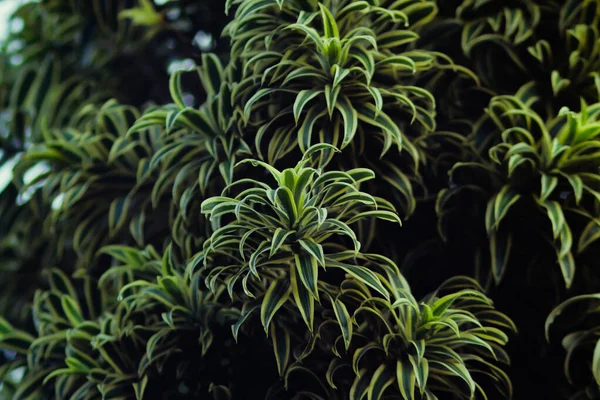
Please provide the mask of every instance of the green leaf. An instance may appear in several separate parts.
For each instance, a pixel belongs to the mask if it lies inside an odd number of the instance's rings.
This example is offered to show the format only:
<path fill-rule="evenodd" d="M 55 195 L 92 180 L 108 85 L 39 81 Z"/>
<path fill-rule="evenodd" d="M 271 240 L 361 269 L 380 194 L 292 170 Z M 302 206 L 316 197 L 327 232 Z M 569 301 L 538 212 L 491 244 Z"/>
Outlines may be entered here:
<path fill-rule="evenodd" d="M 335 38 L 339 39 L 340 37 L 339 31 L 335 19 L 329 10 L 323 4 L 319 3 L 319 6 L 324 29 L 325 37 L 328 38 Z"/>
<path fill-rule="evenodd" d="M 419 38 L 418 34 L 412 31 L 406 30 L 392 30 L 378 34 L 377 38 L 377 42 L 378 46 L 382 49 L 390 49 L 410 43 L 415 41 Z"/>
<path fill-rule="evenodd" d="M 306 288 L 311 294 L 314 298 L 318 298 L 317 286 L 318 274 L 318 270 L 317 259 L 311 255 L 305 253 L 303 254 L 294 254 L 294 258 L 296 267 L 296 270 L 301 281 Z"/>
<path fill-rule="evenodd" d="M 546 209 L 547 215 L 551 222 L 553 231 L 554 239 L 558 238 L 565 225 L 565 219 L 563 211 L 561 206 L 558 202 L 549 200 L 543 201 L 537 201 L 542 207 Z"/>
<path fill-rule="evenodd" d="M 181 86 L 181 75 L 186 71 L 180 70 L 176 70 L 178 71 L 174 71 L 170 78 L 169 84 L 169 88 L 171 96 L 175 104 L 181 109 L 187 108 L 183 98 L 183 92 Z"/>
<path fill-rule="evenodd" d="M 203 53 L 202 58 L 201 66 L 199 69 L 199 76 L 203 87 L 209 97 L 216 96 L 219 92 L 221 86 L 225 79 L 225 73 L 222 65 L 217 55 L 210 53 Z"/>
<path fill-rule="evenodd" d="M 402 396 L 405 400 L 413 400 L 414 398 L 415 383 L 416 377 L 413 368 L 409 363 L 398 360 L 396 369 L 397 381 L 400 392 Z"/>
<path fill-rule="evenodd" d="M 515 192 L 509 185 L 505 185 L 496 195 L 495 197 L 491 199 L 487 207 L 488 207 L 486 217 L 486 228 L 489 234 L 493 230 L 498 229 L 502 220 L 503 220 L 512 206 L 520 199 L 521 195 Z M 493 220 L 491 217 L 493 214 Z"/>
<path fill-rule="evenodd" d="M 276 359 L 278 370 L 280 377 L 283 377 L 286 368 L 289 363 L 291 352 L 291 348 L 290 337 L 289 332 L 278 324 L 272 324 L 270 328 L 271 337 L 273 344 Z"/>
<path fill-rule="evenodd" d="M 143 400 L 144 396 L 144 394 L 147 384 L 148 380 L 148 376 L 144 374 L 144 376 L 140 381 L 133 383 L 133 388 L 135 393 L 136 399 L 137 400 Z"/>
<path fill-rule="evenodd" d="M 84 318 L 82 317 L 81 312 L 77 303 L 77 302 L 67 295 L 63 295 L 61 298 L 61 302 L 63 310 L 68 319 L 73 326 L 76 326 L 81 323 L 84 322 Z"/>
<path fill-rule="evenodd" d="M 369 269 L 365 267 L 343 263 L 336 261 L 332 260 L 329 258 L 326 262 L 327 267 L 331 267 L 340 268 L 361 282 L 371 287 L 377 291 L 381 294 L 386 298 L 389 298 L 389 292 L 385 289 L 377 275 Z"/>
<path fill-rule="evenodd" d="M 512 245 L 512 238 L 510 234 L 497 232 L 493 231 L 490 235 L 490 249 L 492 269 L 494 278 L 497 284 L 499 284 L 506 270 Z"/>
<path fill-rule="evenodd" d="M 400 150 L 401 149 L 402 143 L 402 134 L 397 124 L 393 122 L 387 114 L 383 112 L 378 113 L 376 107 L 370 103 L 366 103 L 355 107 L 358 114 L 358 119 L 368 124 L 382 129 L 384 137 L 391 139 L 390 146 L 391 142 L 395 142 Z M 383 155 L 390 148 L 387 144 L 384 148 Z"/>
<path fill-rule="evenodd" d="M 438 369 L 444 372 L 447 371 L 460 378 L 466 382 L 470 389 L 472 398 L 475 392 L 476 384 L 471 375 L 469 371 L 463 363 L 455 363 L 451 361 L 443 362 L 431 360 L 429 365 L 431 366 L 430 370 Z"/>
<path fill-rule="evenodd" d="M 382 365 L 377 368 L 374 374 L 369 385 L 368 396 L 368 400 L 377 400 L 381 399 L 386 388 L 392 384 L 394 380 L 394 375 L 391 370 L 387 365 Z"/>
<path fill-rule="evenodd" d="M 340 85 L 332 87 L 331 85 L 326 85 L 324 90 L 327 108 L 330 117 L 331 117 L 336 107 L 338 97 L 341 90 L 341 86 Z"/>
<path fill-rule="evenodd" d="M 25 332 L 15 332 L 13 333 L 8 333 L 0 336 L 0 348 L 6 350 L 13 351 L 19 354 L 26 355 L 35 339 Z"/>
<path fill-rule="evenodd" d="M 594 376 L 597 385 L 600 386 L 600 341 L 599 339 L 596 343 L 593 354 L 592 365 L 592 372 Z"/>
<path fill-rule="evenodd" d="M 270 252 L 269 257 L 273 257 L 279 250 L 289 236 L 295 233 L 295 231 L 285 229 L 280 227 L 275 230 L 272 238 Z"/>
<path fill-rule="evenodd" d="M 261 321 L 266 332 L 267 332 L 272 319 L 277 311 L 289 298 L 292 288 L 288 279 L 282 278 L 272 282 L 264 296 L 261 307 Z"/>
<path fill-rule="evenodd" d="M 125 224 L 127 221 L 128 214 L 130 205 L 130 201 L 129 197 L 120 197 L 111 202 L 108 215 L 109 231 L 109 235 L 112 236 L 116 234 Z"/>
<path fill-rule="evenodd" d="M 313 105 L 309 110 L 305 117 L 303 122 L 297 134 L 298 146 L 302 152 L 306 152 L 309 147 L 311 147 L 311 141 L 313 129 L 315 124 L 320 118 L 326 114 L 327 110 L 322 108 L 320 105 Z"/>
<path fill-rule="evenodd" d="M 353 330 L 353 319 L 350 315 L 346 307 L 343 302 L 337 299 L 333 302 L 334 310 L 335 314 L 343 336 L 346 350 L 348 350 L 352 336 Z"/>
<path fill-rule="evenodd" d="M 542 174 L 541 181 L 541 190 L 540 197 L 541 201 L 545 201 L 551 195 L 553 191 L 556 187 L 558 183 L 558 177 L 552 176 L 546 174 Z"/>
<path fill-rule="evenodd" d="M 575 270 L 575 262 L 573 256 L 571 252 L 567 252 L 567 253 L 563 255 L 559 255 L 559 259 L 558 260 L 561 270 L 565 283 L 566 287 L 569 288 L 572 284 L 574 276 Z"/>
<path fill-rule="evenodd" d="M 295 100 L 293 107 L 293 111 L 296 124 L 298 124 L 299 119 L 304 108 L 311 100 L 323 92 L 322 90 L 316 89 L 306 89 L 308 90 L 303 90 L 299 92 Z"/>
<path fill-rule="evenodd" d="M 344 137 L 341 148 L 347 147 L 346 146 L 351 143 L 357 131 L 358 127 L 358 114 L 356 110 L 352 105 L 350 101 L 345 95 L 341 95 L 338 102 L 336 102 L 335 106 L 341 114 L 344 121 Z"/>
<path fill-rule="evenodd" d="M 314 302 L 315 298 L 302 282 L 296 269 L 295 264 L 291 264 L 290 281 L 292 288 L 292 292 L 294 299 L 302 317 L 310 331 L 313 332 L 314 316 Z"/>
<path fill-rule="evenodd" d="M 324 256 L 323 247 L 310 238 L 303 239 L 297 240 L 303 249 L 307 251 L 309 255 L 316 259 L 319 265 L 324 266 L 325 264 L 325 260 Z"/>
<path fill-rule="evenodd" d="M 592 219 L 586 226 L 581 233 L 578 244 L 578 252 L 580 253 L 584 251 L 589 245 L 593 243 L 600 238 L 600 219 Z"/>
<path fill-rule="evenodd" d="M 368 374 L 366 369 L 362 369 L 358 375 L 355 379 L 352 386 L 350 390 L 350 400 L 362 400 L 368 392 L 369 388 L 370 379 L 370 375 Z"/>

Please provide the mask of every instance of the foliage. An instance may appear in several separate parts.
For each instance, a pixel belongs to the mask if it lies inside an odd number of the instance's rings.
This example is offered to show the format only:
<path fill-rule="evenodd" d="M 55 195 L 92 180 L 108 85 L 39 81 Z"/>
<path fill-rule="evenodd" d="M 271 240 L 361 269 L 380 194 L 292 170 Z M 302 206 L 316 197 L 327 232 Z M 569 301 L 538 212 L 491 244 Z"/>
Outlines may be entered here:
<path fill-rule="evenodd" d="M 95 0 L 84 2 L 46 0 L 24 3 L 11 18 L 11 31 L 0 47 L 0 182 L 0 257 L 0 397 L 8 399 L 404 399 L 511 399 L 536 391 L 536 398 L 600 399 L 600 365 L 597 258 L 600 254 L 600 145 L 600 2 L 596 0 L 245 0 L 209 1 Z"/>

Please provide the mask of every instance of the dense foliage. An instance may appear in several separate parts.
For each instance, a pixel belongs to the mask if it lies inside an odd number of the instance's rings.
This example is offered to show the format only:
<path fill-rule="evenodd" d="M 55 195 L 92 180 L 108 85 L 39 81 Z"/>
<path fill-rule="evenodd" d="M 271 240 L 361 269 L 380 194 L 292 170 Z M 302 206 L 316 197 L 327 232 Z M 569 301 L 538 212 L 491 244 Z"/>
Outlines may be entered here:
<path fill-rule="evenodd" d="M 596 271 L 600 236 L 600 0 L 156 0 L 27 1 L 11 16 L 9 36 L 0 45 L 0 178 L 7 178 L 0 190 L 0 399 L 369 399 L 600 399 L 600 273 Z"/>

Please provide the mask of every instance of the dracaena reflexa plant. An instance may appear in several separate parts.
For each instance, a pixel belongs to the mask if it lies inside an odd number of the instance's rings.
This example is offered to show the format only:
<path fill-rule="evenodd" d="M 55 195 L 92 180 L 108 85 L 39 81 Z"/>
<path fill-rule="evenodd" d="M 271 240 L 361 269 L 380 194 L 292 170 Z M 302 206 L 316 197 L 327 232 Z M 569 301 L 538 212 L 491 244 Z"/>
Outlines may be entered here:
<path fill-rule="evenodd" d="M 567 326 L 570 331 L 562 340 L 562 345 L 566 352 L 564 363 L 564 373 L 569 383 L 579 390 L 573 395 L 572 399 L 595 399 L 600 395 L 600 326 L 598 302 L 600 295 L 596 293 L 575 296 L 565 301 L 559 305 L 548 315 L 545 326 L 546 332 L 546 339 L 550 341 L 552 331 L 562 327 L 563 332 Z M 571 320 L 568 324 L 562 321 L 564 316 Z"/>
<path fill-rule="evenodd" d="M 476 281 L 465 277 L 457 277 L 444 282 L 437 290 L 420 301 L 416 300 L 406 285 L 385 282 L 391 297 L 383 298 L 358 280 L 348 280 L 342 284 L 338 298 L 352 306 L 350 313 L 346 313 L 347 332 L 336 341 L 338 358 L 332 360 L 326 375 L 329 385 L 345 394 L 345 398 L 360 399 L 401 398 L 405 400 L 420 399 L 436 399 L 445 392 L 464 399 L 481 396 L 485 398 L 493 392 L 507 398 L 512 396 L 511 381 L 503 370 L 510 360 L 504 348 L 508 340 L 507 333 L 515 330 L 514 324 L 508 317 L 494 309 L 491 299 L 485 296 Z M 342 343 L 346 343 L 347 350 L 340 349 Z"/>
<path fill-rule="evenodd" d="M 250 154 L 250 148 L 239 133 L 232 114 L 230 84 L 226 81 L 224 69 L 219 59 L 212 53 L 202 56 L 202 65 L 196 69 L 207 97 L 205 102 L 197 109 L 185 104 L 181 79 L 185 72 L 181 70 L 172 73 L 170 85 L 171 95 L 174 103 L 163 106 L 150 108 L 129 130 L 130 134 L 152 127 L 161 127 L 160 147 L 152 157 L 149 164 L 149 168 L 158 172 L 159 176 L 152 190 L 152 204 L 156 207 L 162 199 L 172 197 L 172 202 L 178 207 L 173 224 L 173 238 L 178 245 L 187 248 L 186 242 L 192 234 L 203 239 L 207 233 L 202 229 L 204 220 L 193 212 L 200 207 L 200 200 L 210 193 L 218 193 L 227 185 L 232 183 L 234 166 L 240 159 Z"/>
<path fill-rule="evenodd" d="M 134 335 L 128 336 L 126 332 L 130 330 L 136 318 L 124 308 L 114 309 L 115 302 L 109 299 L 108 292 L 96 290 L 96 281 L 88 277 L 83 277 L 77 282 L 72 282 L 61 270 L 54 269 L 49 272 L 50 289 L 36 292 L 33 307 L 37 333 L 33 335 L 5 326 L 0 337 L 0 348 L 17 352 L 11 367 L 18 366 L 24 369 L 24 376 L 15 386 L 12 399 L 43 398 L 47 397 L 92 399 L 103 398 L 114 398 L 118 395 L 130 398 L 141 398 L 148 378 L 138 376 L 132 363 L 137 354 L 143 354 L 143 343 Z"/>
<path fill-rule="evenodd" d="M 44 130 L 44 142 L 30 147 L 20 160 L 16 170 L 23 181 L 32 170 L 39 169 L 35 178 L 26 180 L 21 188 L 21 196 L 30 196 L 32 190 L 41 192 L 42 205 L 54 208 L 47 216 L 45 226 L 49 234 L 54 236 L 59 255 L 71 248 L 78 254 L 80 265 L 91 265 L 98 250 L 110 240 L 117 241 L 128 240 L 132 242 L 143 243 L 166 227 L 167 215 L 161 220 L 147 221 L 145 211 L 151 206 L 149 194 L 154 178 L 148 168 L 152 154 L 156 151 L 156 143 L 159 132 L 156 128 L 127 138 L 127 129 L 139 116 L 136 108 L 120 105 L 114 101 L 109 101 L 99 108 L 91 106 L 79 116 L 87 121 L 81 129 L 58 129 Z M 152 228 L 151 234 L 146 233 L 146 228 Z"/>
<path fill-rule="evenodd" d="M 144 314 L 144 329 L 149 333 L 145 338 L 145 351 L 139 360 L 138 374 L 142 376 L 162 371 L 177 370 L 176 374 L 162 374 L 164 379 L 175 379 L 167 394 L 171 398 L 185 398 L 185 394 L 197 396 L 212 394 L 215 398 L 228 398 L 231 394 L 228 386 L 231 380 L 231 368 L 237 368 L 243 349 L 235 344 L 230 329 L 240 316 L 240 312 L 223 300 L 224 287 L 214 292 L 208 291 L 203 282 L 202 276 L 197 272 L 190 276 L 185 273 L 185 268 L 176 262 L 170 245 L 161 258 L 151 246 L 143 251 L 130 247 L 116 245 L 105 247 L 103 251 L 112 256 L 117 263 L 103 274 L 99 282 L 101 286 L 120 287 L 119 298 L 122 305 L 131 312 Z M 198 352 L 199 357 L 192 362 L 185 356 L 191 352 Z M 180 392 L 178 386 L 185 386 L 185 392 Z"/>
<path fill-rule="evenodd" d="M 582 252 L 598 239 L 598 217 L 596 205 L 600 198 L 598 174 L 597 138 L 600 133 L 600 104 L 589 105 L 582 103 L 581 112 L 575 113 L 565 108 L 552 120 L 546 121 L 530 107 L 536 99 L 513 96 L 498 96 L 491 101 L 488 111 L 488 120 L 477 127 L 472 138 L 480 145 L 482 161 L 456 164 L 450 174 L 455 187 L 441 192 L 438 201 L 438 209 L 443 209 L 445 204 L 463 191 L 476 190 L 484 197 L 490 194 L 485 213 L 485 226 L 489 236 L 492 271 L 496 282 L 500 281 L 506 269 L 512 245 L 512 232 L 502 223 L 518 204 L 530 203 L 548 220 L 549 233 L 541 226 L 540 234 L 555 248 L 556 257 L 566 286 L 571 286 L 575 272 L 574 250 Z M 581 231 L 573 233 L 570 222 L 574 219 L 584 220 L 586 225 Z M 484 185 L 478 187 L 481 176 L 488 177 Z M 576 250 L 573 245 L 574 240 L 578 240 Z"/>
<path fill-rule="evenodd" d="M 319 293 L 332 291 L 320 278 L 325 269 L 348 273 L 386 296 L 386 292 L 373 268 L 379 264 L 380 273 L 398 274 L 397 267 L 385 261 L 371 263 L 372 267 L 361 265 L 360 244 L 351 225 L 365 218 L 375 218 L 401 223 L 390 202 L 359 191 L 359 183 L 373 178 L 373 173 L 365 168 L 346 171 L 322 171 L 309 166 L 310 158 L 318 157 L 319 150 L 336 150 L 331 146 L 322 144 L 311 147 L 297 166 L 280 172 L 264 162 L 245 160 L 266 169 L 275 182 L 275 187 L 255 180 L 240 179 L 227 187 L 222 195 L 204 200 L 201 211 L 207 215 L 216 230 L 204 246 L 204 250 L 190 265 L 191 271 L 203 263 L 209 287 L 213 288 L 216 282 L 224 282 L 231 295 L 239 283 L 248 297 L 262 296 L 261 317 L 265 330 L 280 307 L 287 302 L 295 305 L 309 329 L 313 329 L 315 304 L 321 297 Z"/>
<path fill-rule="evenodd" d="M 243 78 L 233 91 L 234 105 L 239 111 L 246 130 L 255 130 L 255 139 L 258 155 L 272 163 L 296 149 L 303 152 L 316 142 L 330 143 L 341 149 L 353 143 L 358 153 L 376 137 L 382 155 L 391 148 L 404 149 L 415 164 L 419 161 L 419 152 L 406 135 L 410 129 L 429 131 L 434 129 L 435 102 L 429 92 L 412 84 L 414 75 L 433 68 L 441 68 L 440 55 L 406 48 L 419 37 L 407 27 L 409 22 L 417 24 L 436 11 L 431 2 L 397 2 L 385 8 L 360 1 L 339 4 L 334 8 L 322 3 L 312 12 L 300 12 L 293 23 L 281 21 L 279 27 L 268 34 L 267 44 L 258 41 L 241 55 L 232 54 L 232 58 L 242 57 L 244 62 Z M 252 2 L 244 2 L 237 12 L 247 14 L 247 20 L 258 19 L 263 15 L 278 15 L 280 7 L 274 4 L 251 7 Z M 298 9 L 298 2 L 285 2 L 281 6 L 288 12 Z M 245 25 L 236 29 L 252 32 L 252 28 Z M 333 154 L 324 152 L 323 157 L 327 160 Z M 237 39 L 233 36 L 233 48 Z"/>
<path fill-rule="evenodd" d="M 461 50 L 468 60 L 467 65 L 473 68 L 484 83 L 502 93 L 509 93 L 529 80 L 535 83 L 545 94 L 543 101 L 554 113 L 556 104 L 576 107 L 580 96 L 590 102 L 597 102 L 599 98 L 600 78 L 598 74 L 598 8 L 600 4 L 597 0 L 585 1 L 574 0 L 560 1 L 521 0 L 508 3 L 501 0 L 490 1 L 464 0 L 457 4 L 441 5 L 442 11 L 448 18 L 455 18 L 462 23 L 460 27 Z M 456 25 L 446 20 L 436 26 L 444 31 L 452 30 Z M 446 47 L 452 57 L 459 58 L 452 48 Z"/>

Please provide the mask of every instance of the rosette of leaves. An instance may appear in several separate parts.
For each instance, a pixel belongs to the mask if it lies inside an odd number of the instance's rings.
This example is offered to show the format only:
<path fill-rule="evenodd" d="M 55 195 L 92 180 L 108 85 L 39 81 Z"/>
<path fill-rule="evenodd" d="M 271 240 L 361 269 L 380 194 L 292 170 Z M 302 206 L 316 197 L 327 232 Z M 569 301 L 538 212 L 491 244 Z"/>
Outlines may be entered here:
<path fill-rule="evenodd" d="M 595 399 L 600 397 L 600 326 L 598 302 L 600 294 L 585 294 L 573 297 L 561 303 L 548 315 L 545 326 L 546 332 L 546 339 L 550 341 L 552 331 L 569 332 L 562 339 L 562 345 L 566 353 L 564 364 L 564 373 L 569 383 L 579 390 L 574 393 L 571 399 Z"/>
<path fill-rule="evenodd" d="M 313 13 L 301 12 L 291 23 L 283 22 L 269 33 L 267 45 L 254 41 L 241 53 L 236 53 L 236 37 L 232 38 L 232 60 L 244 59 L 244 74 L 240 82 L 233 90 L 234 104 L 247 131 L 256 130 L 254 137 L 258 154 L 272 164 L 295 149 L 304 152 L 312 144 L 319 142 L 329 143 L 342 149 L 352 143 L 358 154 L 376 137 L 381 155 L 393 147 L 406 150 L 413 164 L 419 161 L 418 151 L 406 135 L 412 129 L 430 131 L 434 128 L 434 101 L 429 92 L 411 84 L 417 73 L 441 66 L 438 55 L 426 51 L 408 50 L 407 45 L 419 37 L 407 27 L 409 22 L 417 24 L 436 8 L 430 2 L 412 2 L 381 7 L 361 1 L 341 4 L 331 8 L 319 2 Z M 292 13 L 299 10 L 299 2 L 285 2 L 280 7 L 274 3 L 253 8 L 253 2 L 245 2 L 238 8 L 239 20 L 258 20 L 264 15 Z M 236 32 L 260 36 L 260 31 L 255 33 L 246 25 L 238 23 Z M 323 158 L 327 161 L 333 153 L 324 153 Z"/>
<path fill-rule="evenodd" d="M 32 167 L 42 164 L 50 167 L 20 188 L 22 193 L 38 189 L 42 194 L 42 204 L 53 207 L 53 211 L 46 216 L 45 227 L 55 239 L 57 255 L 61 256 L 66 249 L 72 248 L 79 257 L 78 265 L 92 266 L 95 253 L 110 240 L 145 243 L 168 228 L 168 215 L 164 208 L 153 211 L 156 218 L 162 210 L 165 215 L 147 222 L 145 211 L 149 209 L 151 200 L 149 195 L 154 179 L 149 171 L 150 158 L 156 150 L 159 132 L 155 128 L 132 137 L 126 137 L 127 130 L 139 116 L 136 108 L 120 105 L 114 101 L 109 101 L 98 109 L 91 106 L 78 115 L 88 121 L 81 130 L 65 128 L 44 130 L 44 142 L 30 147 L 20 160 L 16 172 L 20 176 Z"/>
<path fill-rule="evenodd" d="M 242 315 L 225 293 L 224 285 L 211 293 L 206 287 L 202 276 L 198 270 L 191 275 L 185 273 L 185 267 L 178 262 L 170 246 L 160 259 L 151 247 L 142 252 L 136 249 L 122 246 L 110 246 L 103 249 L 119 262 L 105 273 L 100 280 L 101 285 L 109 284 L 121 287 L 120 298 L 134 311 L 146 314 L 146 326 L 153 334 L 147 341 L 146 353 L 140 362 L 138 374 L 146 370 L 159 373 L 162 381 L 160 389 L 163 396 L 176 398 L 205 397 L 210 391 L 215 399 L 243 396 L 261 398 L 273 381 L 277 380 L 275 362 L 270 363 L 264 359 L 264 352 L 270 350 L 261 328 L 258 336 L 246 329 L 239 336 L 236 343 L 231 333 L 231 327 Z M 254 372 L 246 368 L 260 359 L 263 368 Z M 188 354 L 196 353 L 200 356 L 190 360 Z"/>
<path fill-rule="evenodd" d="M 207 233 L 203 228 L 205 219 L 195 214 L 200 208 L 200 201 L 210 193 L 218 193 L 227 185 L 232 183 L 234 165 L 245 156 L 250 154 L 250 149 L 237 131 L 232 113 L 230 84 L 225 80 L 225 72 L 219 59 L 213 53 L 202 56 L 202 66 L 196 69 L 205 92 L 207 99 L 198 109 L 186 105 L 182 85 L 183 70 L 176 71 L 171 77 L 170 89 L 174 103 L 150 109 L 131 127 L 130 132 L 137 132 L 153 126 L 161 126 L 160 148 L 152 157 L 149 167 L 160 174 L 152 191 L 152 204 L 159 204 L 162 199 L 170 194 L 174 203 L 178 206 L 173 228 L 173 240 L 182 247 L 191 234 L 204 239 Z"/>
<path fill-rule="evenodd" d="M 553 246 L 565 285 L 569 287 L 573 281 L 575 273 L 574 250 L 580 254 L 598 238 L 598 224 L 597 203 L 599 199 L 597 147 L 597 138 L 600 133 L 599 113 L 600 105 L 596 104 L 588 106 L 583 102 L 579 114 L 563 108 L 557 117 L 547 122 L 529 107 L 536 98 L 509 96 L 498 96 L 493 99 L 488 110 L 488 120 L 480 125 L 472 138 L 482 148 L 481 161 L 456 164 L 450 173 L 452 187 L 441 192 L 438 199 L 441 226 L 449 225 L 445 219 L 457 205 L 456 200 L 466 192 L 473 193 L 482 201 L 487 202 L 485 214 L 485 227 L 489 237 L 492 275 L 497 283 L 502 279 L 509 261 L 515 231 L 511 227 L 518 215 L 531 215 L 532 221 L 536 220 L 535 215 L 546 216 L 532 228 L 532 232 Z M 574 249 L 574 240 L 578 241 Z M 572 226 L 578 227 L 574 232 Z"/>
<path fill-rule="evenodd" d="M 151 333 L 146 342 L 144 355 L 139 362 L 138 375 L 159 373 L 163 382 L 157 386 L 165 397 L 188 398 L 192 396 L 206 396 L 210 391 L 217 399 L 221 395 L 231 396 L 229 385 L 234 378 L 234 369 L 240 366 L 240 354 L 245 352 L 235 344 L 229 327 L 240 317 L 238 310 L 221 301 L 223 290 L 213 293 L 207 290 L 199 273 L 190 276 L 185 274 L 185 268 L 175 262 L 170 246 L 161 258 L 151 247 L 142 252 L 134 248 L 117 245 L 102 249 L 118 262 L 105 273 L 99 282 L 103 286 L 108 284 L 120 287 L 119 299 L 133 311 L 146 314 L 145 326 Z M 186 355 L 197 352 L 200 356 L 192 361 Z"/>
<path fill-rule="evenodd" d="M 386 297 L 387 293 L 379 278 L 384 275 L 399 276 L 398 268 L 386 257 L 363 255 L 359 252 L 361 246 L 351 225 L 365 218 L 374 218 L 401 223 L 393 207 L 389 202 L 360 191 L 359 183 L 373 178 L 373 173 L 366 169 L 353 169 L 345 172 L 317 170 L 309 166 L 310 158 L 318 158 L 317 152 L 322 149 L 331 150 L 331 146 L 322 144 L 311 147 L 296 167 L 280 171 L 260 161 L 244 160 L 266 169 L 275 181 L 275 187 L 250 179 L 239 179 L 224 190 L 223 195 L 204 200 L 201 211 L 209 216 L 215 230 L 204 246 L 204 250 L 187 266 L 191 272 L 200 266 L 206 277 L 207 284 L 213 291 L 222 281 L 232 297 L 241 283 L 246 303 L 243 315 L 234 328 L 234 334 L 252 313 L 260 311 L 260 319 L 265 330 L 289 343 L 289 333 L 284 330 L 279 336 L 275 335 L 278 324 L 271 324 L 272 320 L 301 319 L 311 333 L 315 324 L 316 308 L 325 294 L 335 294 L 337 290 L 335 286 L 347 273 Z M 281 374 L 287 364 L 278 360 Z M 288 312 L 282 312 L 284 305 Z"/>
<path fill-rule="evenodd" d="M 413 296 L 407 286 L 386 283 L 391 297 L 383 298 L 362 283 L 353 279 L 345 281 L 341 286 L 337 301 L 352 304 L 351 311 L 343 313 L 348 321 L 346 333 L 337 339 L 335 351 L 338 356 L 331 361 L 326 375 L 327 383 L 341 394 L 340 398 L 361 399 L 399 398 L 407 400 L 445 398 L 443 393 L 449 393 L 454 398 L 468 399 L 478 397 L 486 398 L 493 393 L 509 399 L 512 395 L 512 384 L 503 369 L 510 361 L 504 348 L 508 340 L 507 332 L 515 331 L 514 323 L 506 316 L 495 310 L 490 299 L 484 295 L 476 282 L 467 277 L 455 277 L 445 282 L 433 293 L 418 302 Z M 341 346 L 345 342 L 346 352 Z"/>
<path fill-rule="evenodd" d="M 544 93 L 544 99 L 551 115 L 564 105 L 574 108 L 578 106 L 580 96 L 591 102 L 598 102 L 599 96 L 600 80 L 598 76 L 598 10 L 600 3 L 596 0 L 587 1 L 569 0 L 563 2 L 557 1 L 520 0 L 511 2 L 465 0 L 441 5 L 445 17 L 428 27 L 433 32 L 460 35 L 461 50 L 465 57 L 464 62 L 478 74 L 484 84 L 503 94 L 513 92 L 529 80 L 534 81 Z M 454 49 L 440 43 L 444 51 L 458 61 L 463 59 Z"/>
<path fill-rule="evenodd" d="M 22 378 L 15 383 L 14 399 L 47 398 L 80 398 L 85 399 L 124 398 L 141 398 L 146 379 L 138 379 L 137 375 L 128 373 L 134 353 L 143 351 L 138 340 L 121 340 L 127 325 L 134 323 L 134 317 L 124 308 L 112 315 L 105 312 L 115 305 L 106 292 L 96 290 L 96 282 L 87 276 L 75 284 L 61 271 L 54 269 L 49 271 L 50 289 L 36 292 L 34 303 L 34 315 L 37 332 L 35 336 L 15 329 L 5 329 L 0 340 L 0 348 L 16 352 L 15 360 L 3 367 L 19 368 L 23 371 Z M 53 385 L 45 385 L 52 380 Z"/>
<path fill-rule="evenodd" d="M 500 54 L 507 63 L 503 63 L 504 68 L 511 68 L 511 72 L 515 73 L 527 70 L 523 60 L 523 51 L 536 35 L 536 31 L 542 20 L 544 12 L 550 12 L 557 13 L 559 6 L 557 1 L 542 2 L 534 0 L 520 0 L 508 3 L 501 1 L 490 1 L 484 2 L 473 0 L 464 0 L 455 8 L 455 18 L 461 22 L 461 48 L 467 58 L 472 58 L 476 73 L 488 84 L 494 82 L 494 78 L 498 77 L 497 59 Z"/>

